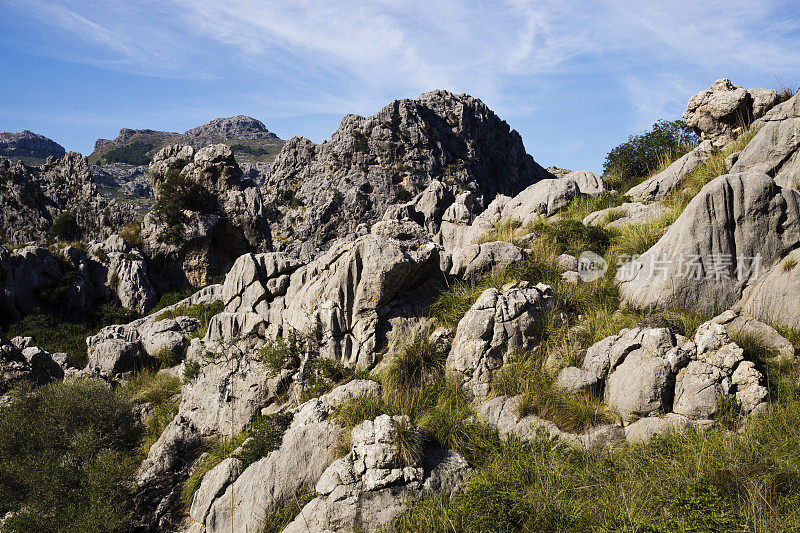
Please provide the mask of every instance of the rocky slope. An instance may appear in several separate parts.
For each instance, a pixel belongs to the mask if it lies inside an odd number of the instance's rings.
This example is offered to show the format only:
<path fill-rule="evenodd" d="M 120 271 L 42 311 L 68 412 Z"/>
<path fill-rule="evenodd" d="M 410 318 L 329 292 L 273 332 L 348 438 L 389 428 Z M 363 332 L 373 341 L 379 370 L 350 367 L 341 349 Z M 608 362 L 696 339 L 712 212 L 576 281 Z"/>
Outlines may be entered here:
<path fill-rule="evenodd" d="M 800 194 L 795 185 L 797 96 L 769 110 L 771 95 L 720 81 L 687 104 L 708 140 L 625 195 L 613 193 L 603 177 L 590 172 L 540 168 L 524 150 L 519 136 L 475 98 L 438 91 L 392 103 L 370 118 L 347 116 L 329 141 L 318 146 L 301 137 L 287 141 L 262 186 L 245 176 L 230 146 L 167 145 L 155 154 L 148 169 L 156 204 L 142 222 L 138 250 L 117 236 L 56 252 L 40 247 L 0 250 L 0 311 L 21 316 L 64 279 L 65 260 L 73 266 L 64 302 L 105 300 L 146 313 L 158 292 L 204 285 L 187 299 L 128 323 L 108 326 L 87 338 L 88 363 L 80 370 L 63 355 L 42 350 L 23 337 L 0 341 L 0 394 L 25 379 L 38 384 L 85 377 L 118 387 L 183 377 L 180 389 L 142 393 L 136 410 L 154 434 L 130 484 L 133 531 L 256 532 L 267 526 L 287 531 L 377 531 L 406 520 L 413 531 L 440 519 L 444 530 L 486 530 L 472 522 L 490 501 L 489 522 L 506 531 L 539 516 L 531 503 L 520 519 L 514 494 L 552 487 L 546 498 L 563 503 L 560 484 L 598 462 L 605 466 L 594 482 L 615 472 L 615 458 L 632 448 L 648 477 L 647 446 L 627 448 L 666 433 L 687 432 L 657 445 L 658 463 L 681 460 L 677 449 L 710 430 L 724 450 L 740 450 L 739 439 L 766 420 L 791 448 L 785 426 L 798 363 L 795 328 L 799 325 Z M 719 139 L 739 135 L 729 118 L 742 110 L 757 120 L 736 160 Z M 730 168 L 692 190 L 688 184 L 696 171 L 724 167 Z M 214 128 L 246 135 L 256 124 L 217 122 Z M 563 458 L 571 464 L 540 484 L 538 477 Z M 556 516 L 560 525 L 575 510 L 565 504 Z M 160 372 L 135 374 L 160 360 Z"/>

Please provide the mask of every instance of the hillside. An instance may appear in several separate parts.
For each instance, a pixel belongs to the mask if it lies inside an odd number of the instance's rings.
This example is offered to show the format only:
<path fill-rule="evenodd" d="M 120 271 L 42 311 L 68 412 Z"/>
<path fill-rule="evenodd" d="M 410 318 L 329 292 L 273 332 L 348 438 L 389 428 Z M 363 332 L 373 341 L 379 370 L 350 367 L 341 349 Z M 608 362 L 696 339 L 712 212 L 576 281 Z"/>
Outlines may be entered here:
<path fill-rule="evenodd" d="M 299 136 L 283 142 L 247 116 L 218 119 L 184 134 L 124 129 L 115 141 L 100 140 L 89 160 L 73 153 L 34 168 L 1 160 L 4 234 L 0 258 L 0 531 L 67 531 L 213 533 L 289 532 L 794 531 L 800 529 L 800 143 L 800 97 L 793 91 L 741 87 L 723 78 L 689 98 L 682 119 L 660 121 L 608 151 L 603 173 L 540 166 L 525 149 L 520 134 L 476 97 L 439 90 L 391 102 L 370 117 L 346 115 L 328 141 L 317 144 Z M 109 190 L 125 180 L 131 196 L 145 180 L 153 195 L 134 218 L 130 204 L 106 201 L 96 183 L 102 170 Z M 269 167 L 242 160 L 242 145 L 276 154 Z"/>

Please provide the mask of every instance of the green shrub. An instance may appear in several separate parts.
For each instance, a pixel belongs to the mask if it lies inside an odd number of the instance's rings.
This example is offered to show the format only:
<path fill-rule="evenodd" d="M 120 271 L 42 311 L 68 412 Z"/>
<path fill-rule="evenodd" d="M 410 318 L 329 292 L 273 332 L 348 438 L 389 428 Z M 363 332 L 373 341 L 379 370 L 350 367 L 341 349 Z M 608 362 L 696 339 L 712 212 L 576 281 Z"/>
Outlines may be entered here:
<path fill-rule="evenodd" d="M 201 367 L 200 363 L 194 360 L 190 359 L 184 362 L 183 377 L 183 382 L 188 383 L 199 377 L 201 371 Z"/>
<path fill-rule="evenodd" d="M 33 390 L 25 389 L 17 391 L 9 405 L 0 410 L 0 513 L 15 512 L 3 525 L 3 531 L 18 532 L 42 531 L 63 532 L 86 531 L 121 531 L 126 529 L 129 516 L 129 480 L 137 465 L 130 458 L 142 431 L 133 417 L 131 405 L 119 397 L 109 388 L 97 382 L 78 380 L 53 384 Z"/>
<path fill-rule="evenodd" d="M 168 227 L 160 238 L 165 242 L 176 244 L 183 240 L 183 225 L 186 221 L 185 210 L 194 211 L 202 211 L 208 209 L 210 201 L 208 194 L 201 186 L 190 178 L 182 174 L 178 167 L 170 167 L 164 176 L 163 182 L 158 186 L 157 199 L 151 212 L 161 222 Z"/>
<path fill-rule="evenodd" d="M 119 231 L 119 236 L 130 245 L 137 248 L 141 248 L 143 242 L 141 234 L 141 221 L 136 221 L 126 225 Z"/>
<path fill-rule="evenodd" d="M 76 239 L 78 236 L 80 231 L 74 214 L 70 212 L 61 212 L 54 220 L 49 232 L 50 236 L 54 237 L 60 240 L 65 240 L 67 241 Z"/>
<path fill-rule="evenodd" d="M 686 153 L 691 149 L 696 141 L 696 137 L 687 127 L 683 120 L 666 121 L 662 120 L 654 124 L 651 130 L 644 133 L 630 136 L 627 141 L 616 147 L 607 154 L 602 171 L 612 187 L 619 190 L 626 190 L 632 185 L 645 178 L 662 164 L 667 153 L 667 159 L 674 160 Z"/>
<path fill-rule="evenodd" d="M 181 384 L 180 380 L 171 374 L 164 372 L 160 372 L 156 369 L 142 369 L 120 387 L 119 393 L 134 403 L 147 403 L 153 405 L 163 405 L 175 395 L 180 393 L 181 389 Z"/>
<path fill-rule="evenodd" d="M 139 166 L 148 165 L 151 159 L 148 153 L 155 148 L 154 144 L 142 142 L 133 142 L 131 144 L 112 149 L 107 152 L 103 155 L 103 160 L 108 163 L 121 163 Z"/>
<path fill-rule="evenodd" d="M 611 242 L 611 234 L 604 229 L 597 226 L 587 226 L 579 221 L 568 219 L 560 219 L 552 222 L 541 220 L 535 223 L 532 228 L 539 237 L 551 240 L 556 245 L 556 253 L 567 253 L 577 257 L 584 251 L 589 250 L 601 255 L 605 253 Z"/>
<path fill-rule="evenodd" d="M 260 351 L 257 358 L 267 367 L 268 374 L 272 377 L 276 376 L 281 370 L 289 368 L 297 368 L 300 361 L 300 351 L 297 338 L 292 334 L 287 341 L 280 337 L 265 344 Z"/>

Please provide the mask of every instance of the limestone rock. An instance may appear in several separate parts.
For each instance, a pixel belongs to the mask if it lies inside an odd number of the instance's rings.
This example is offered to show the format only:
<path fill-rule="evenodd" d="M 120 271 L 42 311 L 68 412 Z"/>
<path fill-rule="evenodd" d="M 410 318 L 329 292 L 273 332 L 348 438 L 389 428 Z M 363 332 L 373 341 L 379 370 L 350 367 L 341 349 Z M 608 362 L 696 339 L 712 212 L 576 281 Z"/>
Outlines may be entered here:
<path fill-rule="evenodd" d="M 800 261 L 800 250 L 795 249 L 788 254 L 762 277 L 757 280 L 744 291 L 742 302 L 742 313 L 749 315 L 790 328 L 800 328 L 800 283 L 800 268 L 796 266 Z M 787 354 L 789 349 L 783 349 Z"/>
<path fill-rule="evenodd" d="M 463 279 L 476 278 L 490 273 L 494 271 L 502 271 L 512 264 L 522 260 L 524 256 L 522 249 L 510 243 L 504 242 L 491 242 L 480 244 L 474 244 L 453 250 L 451 254 L 452 265 L 449 270 L 450 274 Z"/>
<path fill-rule="evenodd" d="M 704 141 L 696 147 L 671 164 L 664 170 L 632 188 L 627 193 L 632 199 L 638 201 L 663 200 L 680 186 L 684 178 L 710 158 L 713 152 L 713 146 L 711 141 Z"/>
<path fill-rule="evenodd" d="M 573 394 L 578 393 L 583 393 L 591 391 L 597 387 L 599 379 L 595 373 L 582 369 L 574 367 L 568 367 L 561 370 L 558 375 L 554 386 L 560 391 Z"/>
<path fill-rule="evenodd" d="M 492 288 L 485 290 L 458 324 L 452 350 L 447 358 L 446 368 L 459 374 L 463 380 L 464 389 L 472 395 L 480 397 L 488 394 L 491 374 L 517 353 L 523 353 L 531 349 L 540 341 L 544 316 L 547 306 L 553 297 L 553 290 L 548 286 L 540 284 L 535 287 L 519 287 L 501 291 Z"/>
<path fill-rule="evenodd" d="M 93 344 L 89 350 L 87 367 L 93 371 L 106 375 L 111 375 L 134 370 L 137 364 L 143 362 L 140 350 L 138 345 L 134 343 L 121 338 L 112 338 L 110 339 L 103 339 Z"/>
<path fill-rule="evenodd" d="M 193 520 L 199 523 L 204 523 L 212 503 L 223 494 L 225 489 L 238 478 L 242 471 L 242 465 L 240 460 L 232 457 L 224 460 L 204 475 L 201 484 L 193 498 L 190 509 L 189 514 Z"/>
<path fill-rule="evenodd" d="M 695 196 L 678 219 L 649 251 L 620 267 L 617 276 L 624 299 L 634 307 L 665 307 L 692 308 L 711 313 L 721 308 L 730 308 L 740 299 L 744 286 L 754 281 L 800 242 L 800 193 L 794 190 L 781 188 L 767 175 L 755 173 L 721 175 L 709 183 Z"/>

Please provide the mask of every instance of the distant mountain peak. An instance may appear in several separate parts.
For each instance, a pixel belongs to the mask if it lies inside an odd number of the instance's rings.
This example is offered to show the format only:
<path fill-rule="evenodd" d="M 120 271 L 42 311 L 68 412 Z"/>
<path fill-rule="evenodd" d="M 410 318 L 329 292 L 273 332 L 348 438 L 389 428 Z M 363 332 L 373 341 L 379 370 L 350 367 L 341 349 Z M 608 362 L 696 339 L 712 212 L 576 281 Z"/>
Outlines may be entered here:
<path fill-rule="evenodd" d="M 232 139 L 247 139 L 251 140 L 262 139 L 278 139 L 277 135 L 269 131 L 262 122 L 254 118 L 242 115 L 224 118 L 217 118 L 207 123 L 195 128 L 189 130 L 184 134 L 189 137 L 198 137 Z"/>

